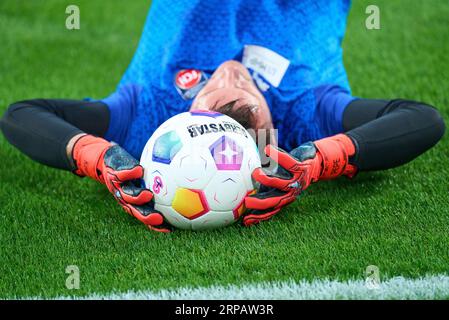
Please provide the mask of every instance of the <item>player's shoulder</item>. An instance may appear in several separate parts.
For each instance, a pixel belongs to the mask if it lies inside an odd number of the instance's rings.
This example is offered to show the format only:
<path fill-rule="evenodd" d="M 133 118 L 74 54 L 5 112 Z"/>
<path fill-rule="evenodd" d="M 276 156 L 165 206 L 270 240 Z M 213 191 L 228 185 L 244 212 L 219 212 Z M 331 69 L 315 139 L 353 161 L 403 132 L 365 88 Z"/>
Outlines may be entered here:
<path fill-rule="evenodd" d="M 143 86 L 138 84 L 132 83 L 128 83 L 119 86 L 116 92 L 119 98 L 124 102 L 129 105 L 131 104 L 133 105 L 137 104 L 139 97 L 142 92 L 143 88 Z"/>

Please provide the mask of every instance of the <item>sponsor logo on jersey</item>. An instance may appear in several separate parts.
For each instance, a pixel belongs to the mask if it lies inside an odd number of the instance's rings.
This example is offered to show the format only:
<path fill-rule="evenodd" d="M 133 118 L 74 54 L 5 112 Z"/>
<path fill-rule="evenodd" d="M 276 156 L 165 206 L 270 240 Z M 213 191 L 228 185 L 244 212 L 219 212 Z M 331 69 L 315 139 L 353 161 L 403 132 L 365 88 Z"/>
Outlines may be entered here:
<path fill-rule="evenodd" d="M 202 71 L 194 69 L 183 69 L 176 73 L 174 80 L 175 87 L 179 94 L 186 100 L 194 98 L 207 82 L 207 77 Z"/>
<path fill-rule="evenodd" d="M 200 82 L 201 78 L 201 72 L 197 70 L 193 69 L 189 69 L 187 70 L 182 70 L 177 73 L 175 78 L 175 82 L 178 87 L 185 90 L 185 89 L 189 89 L 195 86 Z"/>

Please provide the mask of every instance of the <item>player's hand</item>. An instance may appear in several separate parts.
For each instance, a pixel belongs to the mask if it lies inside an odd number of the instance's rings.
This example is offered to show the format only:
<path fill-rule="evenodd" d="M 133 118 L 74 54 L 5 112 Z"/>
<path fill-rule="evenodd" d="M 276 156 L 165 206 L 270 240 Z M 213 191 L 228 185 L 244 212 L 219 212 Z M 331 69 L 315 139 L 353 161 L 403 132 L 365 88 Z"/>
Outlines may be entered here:
<path fill-rule="evenodd" d="M 114 145 L 105 152 L 102 167 L 102 172 L 105 184 L 109 190 L 128 214 L 135 217 L 153 230 L 161 232 L 167 232 L 171 231 L 170 225 L 164 221 L 162 214 L 154 209 L 153 195 L 151 191 L 141 186 L 141 180 L 143 177 L 143 168 L 129 153 L 118 145 Z"/>
<path fill-rule="evenodd" d="M 279 166 L 277 174 L 268 173 L 259 168 L 255 169 L 252 174 L 252 177 L 264 186 L 260 193 L 245 198 L 245 207 L 253 211 L 244 217 L 243 222 L 246 225 L 251 225 L 270 218 L 284 207 L 294 201 L 299 194 L 304 190 L 308 188 L 310 184 L 319 180 L 324 180 L 333 179 L 342 175 L 352 178 L 357 172 L 357 167 L 349 162 L 350 157 L 355 154 L 355 146 L 351 138 L 344 134 L 337 134 L 337 135 L 329 137 L 312 142 L 305 143 L 294 149 L 289 153 L 279 148 L 269 145 L 265 148 L 265 152 L 269 157 L 278 162 Z"/>
<path fill-rule="evenodd" d="M 101 138 L 85 135 L 76 142 L 73 148 L 73 158 L 78 167 L 75 173 L 82 176 L 89 176 L 105 184 L 109 190 L 127 213 L 135 217 L 153 230 L 161 232 L 168 232 L 172 230 L 171 226 L 165 222 L 162 214 L 154 209 L 153 195 L 151 191 L 142 187 L 141 183 L 143 175 L 143 170 L 138 161 L 134 158 L 125 150 L 118 145 L 113 145 Z"/>
<path fill-rule="evenodd" d="M 297 148 L 294 156 L 279 148 L 269 145 L 265 147 L 265 151 L 266 155 L 278 162 L 279 166 L 276 173 L 267 172 L 261 168 L 257 168 L 252 172 L 252 177 L 261 184 L 260 192 L 245 198 L 245 207 L 250 210 L 243 218 L 243 225 L 249 226 L 269 219 L 280 211 L 284 207 L 296 200 L 297 196 L 311 183 L 315 174 L 319 169 L 319 163 L 316 163 L 316 149 L 313 143 L 306 143 Z"/>

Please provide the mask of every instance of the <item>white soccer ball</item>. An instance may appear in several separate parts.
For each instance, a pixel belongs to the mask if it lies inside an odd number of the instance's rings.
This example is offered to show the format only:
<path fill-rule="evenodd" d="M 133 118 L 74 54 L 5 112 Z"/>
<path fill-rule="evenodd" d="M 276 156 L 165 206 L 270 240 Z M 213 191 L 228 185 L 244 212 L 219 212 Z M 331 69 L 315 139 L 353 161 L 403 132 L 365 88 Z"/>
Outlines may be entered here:
<path fill-rule="evenodd" d="M 251 136 L 238 122 L 227 116 L 216 112 L 204 111 L 192 111 L 179 114 L 167 120 L 156 130 L 148 141 L 143 151 L 140 162 L 144 169 L 144 184 L 154 193 L 155 209 L 161 212 L 169 223 L 178 228 L 196 230 L 203 230 L 227 226 L 238 220 L 245 211 L 244 202 L 245 196 L 256 192 L 256 185 L 251 176 L 252 171 L 256 168 L 261 166 L 260 159 L 256 144 Z"/>

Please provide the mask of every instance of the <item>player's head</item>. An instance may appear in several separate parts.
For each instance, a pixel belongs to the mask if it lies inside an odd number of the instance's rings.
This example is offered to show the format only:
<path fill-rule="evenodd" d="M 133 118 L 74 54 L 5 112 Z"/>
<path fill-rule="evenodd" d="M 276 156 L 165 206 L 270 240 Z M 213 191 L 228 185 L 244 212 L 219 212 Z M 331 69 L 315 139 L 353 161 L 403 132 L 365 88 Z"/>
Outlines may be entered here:
<path fill-rule="evenodd" d="M 226 61 L 216 70 L 202 90 L 200 90 L 193 102 L 191 110 L 210 110 L 217 111 L 232 117 L 243 125 L 246 129 L 273 129 L 271 114 L 265 99 L 254 83 L 251 76 L 245 66 L 236 61 Z"/>

